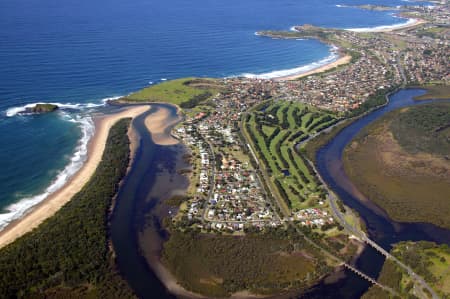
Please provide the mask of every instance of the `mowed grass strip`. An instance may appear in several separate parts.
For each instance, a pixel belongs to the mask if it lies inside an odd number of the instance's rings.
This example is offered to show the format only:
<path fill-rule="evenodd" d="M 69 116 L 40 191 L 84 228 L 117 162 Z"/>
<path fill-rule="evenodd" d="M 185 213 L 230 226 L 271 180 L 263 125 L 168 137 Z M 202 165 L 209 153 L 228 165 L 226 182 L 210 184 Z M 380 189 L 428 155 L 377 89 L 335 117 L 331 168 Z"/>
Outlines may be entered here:
<path fill-rule="evenodd" d="M 276 102 L 266 108 L 265 113 L 258 111 L 252 112 L 245 127 L 251 131 L 249 135 L 253 136 L 257 143 L 255 147 L 271 175 L 272 180 L 271 184 L 276 186 L 280 194 L 286 194 L 288 198 L 288 204 L 293 211 L 307 207 L 307 201 L 305 201 L 308 197 L 315 194 L 317 190 L 317 180 L 314 179 L 314 174 L 310 172 L 304 161 L 294 149 L 297 141 L 302 139 L 315 132 L 318 127 L 325 127 L 336 122 L 337 118 L 334 114 L 301 103 L 289 102 Z M 266 131 L 263 135 L 260 131 Z M 270 128 L 270 136 L 268 133 Z"/>

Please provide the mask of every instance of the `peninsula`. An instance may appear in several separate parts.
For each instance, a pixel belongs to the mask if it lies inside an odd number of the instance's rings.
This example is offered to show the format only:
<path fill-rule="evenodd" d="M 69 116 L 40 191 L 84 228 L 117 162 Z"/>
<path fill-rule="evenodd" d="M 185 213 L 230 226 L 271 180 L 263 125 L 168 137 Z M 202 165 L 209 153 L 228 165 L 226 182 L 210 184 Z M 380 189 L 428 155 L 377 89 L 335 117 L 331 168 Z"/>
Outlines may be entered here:
<path fill-rule="evenodd" d="M 430 10 L 412 6 L 402 13 L 424 21 L 388 30 L 366 32 L 323 28 L 307 25 L 297 26 L 291 32 L 259 31 L 260 36 L 276 38 L 315 38 L 337 48 L 339 58 L 327 65 L 293 76 L 268 80 L 253 78 L 184 78 L 149 86 L 116 100 L 115 105 L 127 104 L 122 112 L 99 119 L 86 163 L 76 176 L 62 189 L 0 234 L 0 272 L 5 273 L 0 280 L 0 293 L 12 297 L 30 296 L 119 297 L 131 298 L 135 296 L 118 270 L 113 248 L 109 236 L 109 217 L 132 154 L 138 148 L 137 135 L 129 141 L 129 119 L 144 114 L 143 129 L 151 135 L 152 147 L 143 149 L 152 152 L 164 148 L 176 151 L 183 148 L 185 166 L 177 160 L 158 167 L 158 175 L 184 174 L 191 182 L 178 198 L 155 200 L 149 192 L 141 206 L 128 205 L 138 214 L 128 221 L 135 228 L 138 263 L 144 263 L 147 276 L 149 266 L 169 290 L 179 296 L 199 298 L 209 297 L 256 298 L 282 295 L 293 296 L 306 292 L 322 281 L 346 269 L 373 285 L 365 296 L 395 298 L 406 294 L 422 298 L 438 298 L 438 288 L 448 281 L 448 274 L 441 270 L 450 264 L 447 247 L 426 243 L 399 243 L 392 249 L 382 246 L 355 211 L 339 199 L 317 170 L 316 151 L 328 143 L 339 130 L 385 104 L 388 94 L 402 87 L 421 86 L 445 99 L 450 81 L 448 62 L 450 58 L 449 31 L 442 23 L 448 16 L 449 4 L 441 4 Z M 448 143 L 449 110 L 446 102 L 394 111 L 351 143 L 346 156 L 346 171 L 361 191 L 396 220 L 430 222 L 448 229 L 448 197 L 436 195 L 434 207 L 426 200 L 425 194 L 438 187 L 444 195 L 448 193 Z M 366 273 L 356 261 L 366 246 L 371 246 L 386 262 L 379 279 Z M 380 171 L 390 175 L 414 192 L 423 187 L 417 194 L 407 193 L 397 198 L 399 190 L 391 187 L 385 178 L 372 175 Z M 161 248 L 141 236 L 160 234 Z M 168 106 L 148 107 L 153 103 L 164 103 L 177 106 L 175 114 Z M 393 268 L 397 284 L 386 279 Z M 132 279 L 142 281 L 148 277 L 126 277 L 130 285 Z M 409 245 L 421 251 L 419 255 L 410 252 Z M 429 280 L 428 272 L 441 275 Z M 149 251 L 156 252 L 156 258 L 144 254 Z M 420 263 L 410 265 L 412 255 Z M 155 216 L 154 209 L 166 212 Z M 383 149 L 381 154 L 372 149 Z"/>

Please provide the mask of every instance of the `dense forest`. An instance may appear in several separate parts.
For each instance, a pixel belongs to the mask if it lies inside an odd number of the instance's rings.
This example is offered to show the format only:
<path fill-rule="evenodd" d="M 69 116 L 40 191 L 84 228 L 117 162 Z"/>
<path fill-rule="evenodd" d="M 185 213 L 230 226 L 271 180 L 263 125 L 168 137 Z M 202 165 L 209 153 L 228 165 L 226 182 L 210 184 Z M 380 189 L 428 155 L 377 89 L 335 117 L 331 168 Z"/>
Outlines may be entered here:
<path fill-rule="evenodd" d="M 188 290 L 214 297 L 223 297 L 239 291 L 247 290 L 260 294 L 271 294 L 291 290 L 298 290 L 310 286 L 322 275 L 329 272 L 330 268 L 324 263 L 325 259 L 314 249 L 310 248 L 301 235 L 291 229 L 281 229 L 268 229 L 264 232 L 258 232 L 247 231 L 246 236 L 212 235 L 203 234 L 192 230 L 187 231 L 171 230 L 171 237 L 164 245 L 163 262 L 176 277 L 180 284 Z"/>
<path fill-rule="evenodd" d="M 449 155 L 450 151 L 450 103 L 443 102 L 441 103 L 434 103 L 410 107 L 397 114 L 390 124 L 390 128 L 395 138 L 405 150 L 411 153 L 424 152 L 445 156 Z"/>
<path fill-rule="evenodd" d="M 130 298 L 134 295 L 126 283 L 120 276 L 115 268 L 112 254 L 108 244 L 108 218 L 112 200 L 118 189 L 119 183 L 126 173 L 129 162 L 129 140 L 127 135 L 130 119 L 123 119 L 111 128 L 102 160 L 92 178 L 74 198 L 52 217 L 47 220 L 36 229 L 0 250 L 0 298 L 78 298 L 82 297 L 97 298 Z"/>

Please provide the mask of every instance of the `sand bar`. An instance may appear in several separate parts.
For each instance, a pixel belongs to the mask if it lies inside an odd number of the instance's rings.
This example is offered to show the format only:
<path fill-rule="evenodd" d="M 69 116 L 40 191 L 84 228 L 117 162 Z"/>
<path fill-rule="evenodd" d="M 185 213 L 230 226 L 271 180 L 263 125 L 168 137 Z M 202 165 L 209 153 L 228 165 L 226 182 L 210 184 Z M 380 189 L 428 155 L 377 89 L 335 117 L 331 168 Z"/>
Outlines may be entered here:
<path fill-rule="evenodd" d="M 90 180 L 101 160 L 105 148 L 108 135 L 110 128 L 121 119 L 130 117 L 133 118 L 143 113 L 151 107 L 147 105 L 145 106 L 136 106 L 127 108 L 123 111 L 112 115 L 107 115 L 100 118 L 96 121 L 95 133 L 93 137 L 89 142 L 88 158 L 82 167 L 62 188 L 34 207 L 32 211 L 27 214 L 22 218 L 12 222 L 5 229 L 0 232 L 0 248 L 12 242 L 40 225 L 45 220 L 53 215 L 77 193 L 81 190 L 84 185 Z"/>
<path fill-rule="evenodd" d="M 294 80 L 311 75 L 327 71 L 336 67 L 347 64 L 351 61 L 351 57 L 350 55 L 346 55 L 342 57 L 341 57 L 335 61 L 325 65 L 316 68 L 306 72 L 282 77 L 276 78 L 276 80 L 281 81 L 285 81 Z"/>
<path fill-rule="evenodd" d="M 153 142 L 160 145 L 171 145 L 178 144 L 179 140 L 172 136 L 169 132 L 173 126 L 181 120 L 181 117 L 177 114 L 176 118 L 171 116 L 171 112 L 168 108 L 164 107 L 158 107 L 158 110 L 148 115 L 145 120 L 145 124 L 147 128 L 150 132 L 152 137 Z"/>

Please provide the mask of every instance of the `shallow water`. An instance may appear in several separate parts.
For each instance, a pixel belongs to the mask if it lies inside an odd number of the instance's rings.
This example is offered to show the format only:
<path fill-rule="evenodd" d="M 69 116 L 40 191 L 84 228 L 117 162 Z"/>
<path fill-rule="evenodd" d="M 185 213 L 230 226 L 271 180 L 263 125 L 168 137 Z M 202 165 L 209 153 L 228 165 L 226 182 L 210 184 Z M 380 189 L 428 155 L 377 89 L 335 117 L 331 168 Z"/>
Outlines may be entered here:
<path fill-rule="evenodd" d="M 140 145 L 134 158 L 133 167 L 125 179 L 118 194 L 115 208 L 111 222 L 111 236 L 114 248 L 117 255 L 117 261 L 120 272 L 140 298 L 175 298 L 170 295 L 151 269 L 144 256 L 146 252 L 141 250 L 138 233 L 145 231 L 146 225 L 151 225 L 151 230 L 155 233 L 152 240 L 146 240 L 155 251 L 159 250 L 165 235 L 159 229 L 159 224 L 162 217 L 168 215 L 169 210 L 161 206 L 161 200 L 170 196 L 170 192 L 176 189 L 184 190 L 188 185 L 188 179 L 176 173 L 177 163 L 180 159 L 180 155 L 184 153 L 184 148 L 182 144 L 167 146 L 161 146 L 154 143 L 145 125 L 144 120 L 147 115 L 154 112 L 159 105 L 153 105 L 150 111 L 138 117 L 133 121 L 133 125 L 140 138 Z M 169 106 L 164 106 L 171 110 L 172 117 L 176 115 L 176 108 Z"/>
<path fill-rule="evenodd" d="M 157 258 L 163 242 L 167 236 L 160 229 L 160 220 L 171 211 L 161 204 L 163 199 L 169 197 L 173 189 L 186 189 L 188 181 L 175 173 L 182 163 L 176 163 L 184 152 L 183 145 L 169 146 L 158 146 L 153 143 L 144 125 L 143 116 L 135 120 L 134 124 L 142 139 L 140 148 L 136 156 L 135 166 L 127 178 L 118 196 L 118 205 L 112 223 L 112 238 L 118 257 L 119 267 L 122 273 L 141 298 L 154 298 L 155 293 L 160 298 L 172 298 L 148 265 L 148 260 Z M 335 192 L 343 199 L 346 204 L 357 211 L 367 224 L 370 237 L 389 251 L 392 244 L 405 240 L 427 240 L 450 244 L 450 231 L 428 224 L 417 224 L 397 223 L 389 219 L 386 215 L 375 210 L 372 204 L 358 200 L 354 195 L 354 187 L 346 177 L 341 166 L 342 150 L 360 130 L 386 113 L 401 107 L 423 104 L 430 101 L 415 102 L 412 98 L 417 95 L 423 94 L 423 90 L 410 89 L 399 91 L 390 97 L 390 104 L 358 120 L 343 130 L 327 145 L 317 153 L 318 171 Z M 359 298 L 369 288 L 371 284 L 350 272 L 346 271 L 344 277 L 332 283 L 321 282 L 304 294 L 298 298 Z M 371 247 L 366 247 L 356 262 L 356 267 L 373 277 L 377 277 L 385 259 Z M 138 231 L 142 233 L 139 246 Z M 144 243 L 145 249 L 140 248 Z M 172 114 L 176 111 L 172 108 Z"/>
<path fill-rule="evenodd" d="M 89 112 L 93 105 L 102 105 L 101 99 L 126 94 L 150 84 L 160 82 L 162 78 L 170 79 L 188 76 L 206 76 L 219 77 L 243 74 L 264 74 L 310 64 L 329 56 L 329 47 L 314 40 L 279 40 L 254 36 L 255 31 L 272 29 L 287 30 L 294 25 L 305 23 L 331 27 L 367 27 L 405 22 L 385 12 L 377 12 L 335 6 L 339 4 L 366 4 L 364 0 L 329 0 L 321 1 L 267 0 L 225 1 L 215 0 L 188 2 L 181 0 L 157 1 L 142 0 L 130 1 L 62 1 L 44 0 L 37 2 L 22 0 L 0 0 L 0 63 L 1 67 L 0 106 L 0 210 L 21 199 L 42 194 L 68 164 L 75 153 L 81 153 L 83 149 L 77 149 L 82 134 L 80 128 L 89 129 Z M 12 109 L 34 102 L 53 102 L 68 105 L 63 111 L 43 116 L 6 116 L 14 114 Z M 405 4 L 400 0 L 373 0 L 369 3 L 396 5 Z"/>

